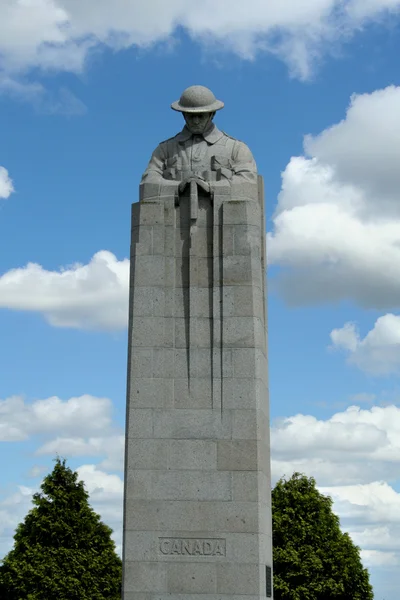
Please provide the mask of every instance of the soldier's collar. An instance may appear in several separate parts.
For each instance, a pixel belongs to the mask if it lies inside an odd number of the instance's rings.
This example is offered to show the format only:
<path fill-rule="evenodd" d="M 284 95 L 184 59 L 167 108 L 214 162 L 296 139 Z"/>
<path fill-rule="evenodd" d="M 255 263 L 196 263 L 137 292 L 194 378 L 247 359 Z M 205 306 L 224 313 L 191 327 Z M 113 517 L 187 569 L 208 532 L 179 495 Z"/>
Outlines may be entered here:
<path fill-rule="evenodd" d="M 224 134 L 217 128 L 215 124 L 212 123 L 211 127 L 203 134 L 204 139 L 210 144 L 216 143 Z M 185 124 L 185 126 L 182 131 L 178 135 L 176 140 L 180 143 L 184 143 L 190 139 L 193 134 L 189 130 Z"/>

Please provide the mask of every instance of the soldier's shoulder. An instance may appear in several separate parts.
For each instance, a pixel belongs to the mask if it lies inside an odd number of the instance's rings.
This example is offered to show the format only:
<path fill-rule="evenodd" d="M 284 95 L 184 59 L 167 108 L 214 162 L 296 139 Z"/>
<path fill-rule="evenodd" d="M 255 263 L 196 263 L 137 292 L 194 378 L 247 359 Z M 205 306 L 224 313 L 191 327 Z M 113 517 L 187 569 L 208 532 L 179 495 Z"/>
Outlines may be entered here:
<path fill-rule="evenodd" d="M 221 134 L 222 133 L 228 138 L 247 148 L 248 147 L 246 143 L 239 139 L 233 136 L 232 136 L 225 132 L 226 131 L 221 130 Z"/>
<path fill-rule="evenodd" d="M 159 144 L 160 146 L 165 145 L 171 142 L 177 141 L 180 139 L 181 133 L 182 132 L 180 132 L 175 135 L 160 142 Z"/>

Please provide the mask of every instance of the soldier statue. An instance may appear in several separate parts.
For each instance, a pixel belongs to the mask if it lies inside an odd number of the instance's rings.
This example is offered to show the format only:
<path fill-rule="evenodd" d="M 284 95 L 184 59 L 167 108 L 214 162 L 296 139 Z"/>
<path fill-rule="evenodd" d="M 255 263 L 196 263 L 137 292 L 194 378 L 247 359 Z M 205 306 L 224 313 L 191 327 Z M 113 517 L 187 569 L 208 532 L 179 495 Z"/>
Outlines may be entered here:
<path fill-rule="evenodd" d="M 216 99 L 212 91 L 203 86 L 197 85 L 188 88 L 183 92 L 179 100 L 172 104 L 171 108 L 182 113 L 186 123 L 182 131 L 174 137 L 162 142 L 154 151 L 141 182 L 159 182 L 167 180 L 179 182 L 178 192 L 182 193 L 188 185 L 192 188 L 194 183 L 207 193 L 212 193 L 212 182 L 224 180 L 232 182 L 239 181 L 257 182 L 257 168 L 251 152 L 244 143 L 233 138 L 217 128 L 213 121 L 216 112 L 224 107 L 224 103 Z"/>

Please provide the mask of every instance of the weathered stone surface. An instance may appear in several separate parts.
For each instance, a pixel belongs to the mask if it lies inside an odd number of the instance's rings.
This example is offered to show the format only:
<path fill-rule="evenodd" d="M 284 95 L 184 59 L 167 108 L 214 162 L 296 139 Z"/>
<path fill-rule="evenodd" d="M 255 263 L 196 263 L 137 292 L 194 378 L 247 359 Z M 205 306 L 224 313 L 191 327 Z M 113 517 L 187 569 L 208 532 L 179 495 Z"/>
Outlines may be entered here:
<path fill-rule="evenodd" d="M 132 226 L 125 478 L 123 600 L 229 600 L 259 600 L 266 595 L 266 566 L 272 566 L 267 341 L 265 277 L 265 226 L 263 188 L 251 152 L 244 144 L 220 132 L 212 123 L 212 118 L 203 112 L 200 119 L 185 116 L 187 124 L 182 133 L 156 148 L 140 186 L 140 202 L 132 205 Z M 203 123 L 203 131 L 195 135 L 192 129 Z"/>

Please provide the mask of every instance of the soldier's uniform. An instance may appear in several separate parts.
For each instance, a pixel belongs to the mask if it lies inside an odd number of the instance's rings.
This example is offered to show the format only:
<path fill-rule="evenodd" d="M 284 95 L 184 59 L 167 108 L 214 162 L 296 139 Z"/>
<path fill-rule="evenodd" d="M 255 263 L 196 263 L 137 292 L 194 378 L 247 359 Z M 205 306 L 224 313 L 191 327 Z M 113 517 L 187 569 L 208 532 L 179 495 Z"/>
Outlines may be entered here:
<path fill-rule="evenodd" d="M 201 135 L 193 135 L 186 127 L 176 136 L 161 143 L 154 151 L 146 170 L 143 175 L 142 181 L 157 181 L 161 178 L 180 181 L 193 174 L 199 174 L 207 181 L 212 181 L 220 178 L 224 178 L 233 181 L 240 179 L 256 183 L 257 177 L 257 167 L 251 152 L 245 144 L 229 136 L 219 129 L 212 123 L 210 128 Z"/>
<path fill-rule="evenodd" d="M 201 134 L 194 134 L 185 126 L 181 132 L 174 137 L 162 142 L 153 153 L 147 168 L 143 175 L 142 181 L 159 181 L 163 179 L 181 181 L 191 176 L 200 176 L 208 182 L 222 179 L 257 182 L 257 167 L 251 152 L 246 145 L 221 131 L 211 122 L 206 131 Z M 214 94 L 208 89 L 201 86 L 193 86 L 184 91 L 179 101 L 174 102 L 171 106 L 174 110 L 184 113 L 212 113 L 223 108 L 224 104 L 215 98 Z"/>

